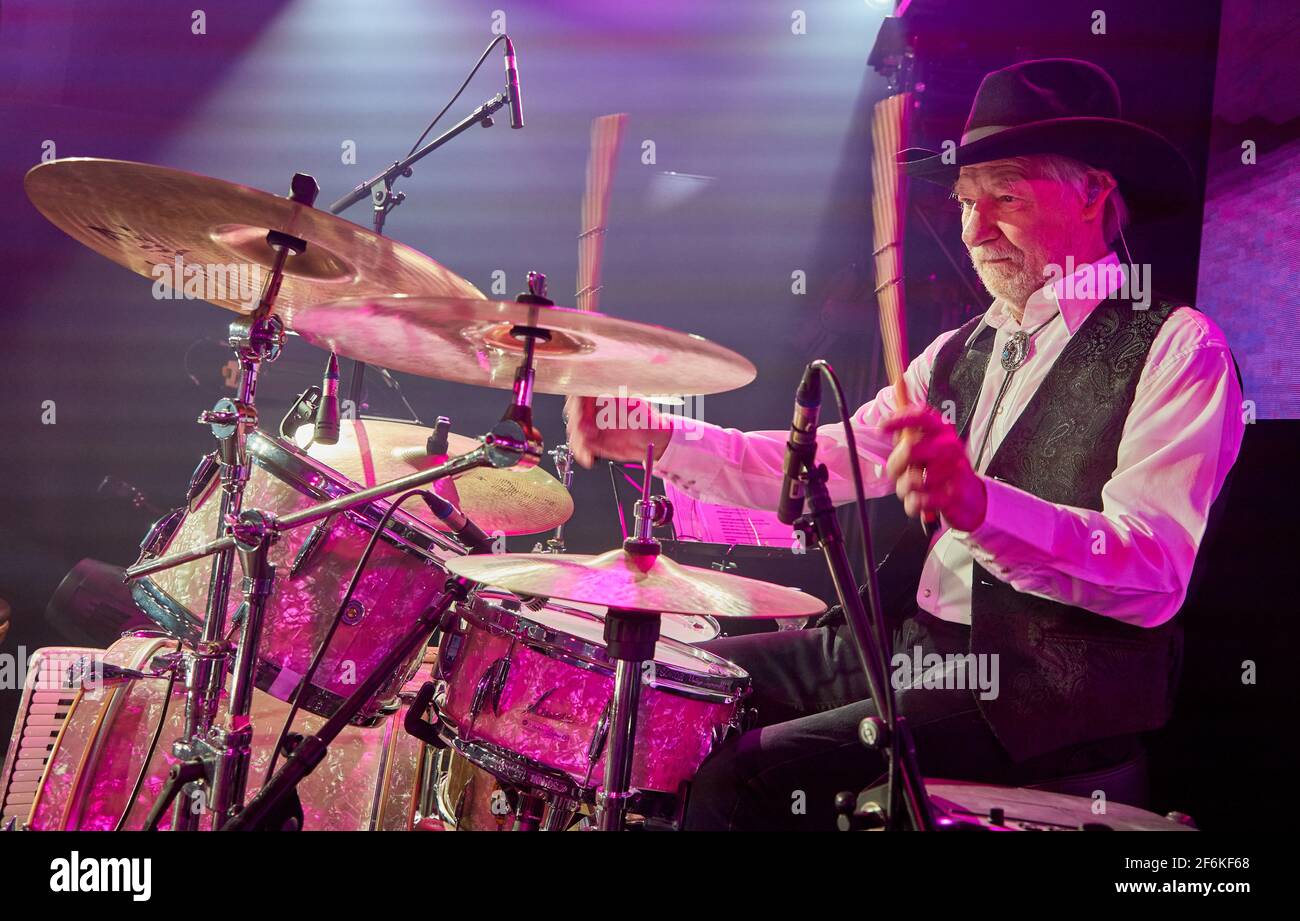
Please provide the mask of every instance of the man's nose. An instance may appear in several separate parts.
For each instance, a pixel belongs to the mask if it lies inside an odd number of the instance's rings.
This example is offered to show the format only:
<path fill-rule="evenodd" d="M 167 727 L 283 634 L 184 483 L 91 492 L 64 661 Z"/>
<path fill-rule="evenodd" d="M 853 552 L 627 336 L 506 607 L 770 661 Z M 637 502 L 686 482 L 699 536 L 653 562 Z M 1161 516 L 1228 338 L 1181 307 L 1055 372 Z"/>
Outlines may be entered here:
<path fill-rule="evenodd" d="M 973 249 L 978 246 L 991 242 L 998 236 L 999 232 L 996 223 L 991 217 L 988 209 L 984 209 L 978 201 L 968 209 L 964 217 L 961 238 L 968 249 Z"/>

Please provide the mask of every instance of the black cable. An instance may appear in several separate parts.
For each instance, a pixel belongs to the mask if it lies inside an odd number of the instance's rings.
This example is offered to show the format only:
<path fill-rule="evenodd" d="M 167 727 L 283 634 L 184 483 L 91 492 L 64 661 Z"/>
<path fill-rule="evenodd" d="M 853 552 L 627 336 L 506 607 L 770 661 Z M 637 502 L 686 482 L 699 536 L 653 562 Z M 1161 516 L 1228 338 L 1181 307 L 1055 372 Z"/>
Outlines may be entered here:
<path fill-rule="evenodd" d="M 819 359 L 811 363 L 817 367 L 831 386 L 844 428 L 855 492 L 856 503 L 863 544 L 864 579 L 868 590 L 868 609 L 871 621 L 870 626 L 875 634 L 880 654 L 885 657 L 883 676 L 887 676 L 889 647 L 886 643 L 883 613 L 881 609 L 878 588 L 875 576 L 875 561 L 868 522 L 865 493 L 854 433 L 842 386 L 832 367 L 825 360 Z M 885 701 L 879 701 L 882 718 L 888 721 L 892 719 L 893 698 L 886 688 Z"/>
<path fill-rule="evenodd" d="M 508 40 L 508 36 L 504 33 L 495 38 L 487 47 L 460 87 L 443 108 L 433 119 L 407 154 L 408 157 L 418 149 L 435 125 L 457 100 L 467 87 L 495 46 L 503 41 Z"/>
<path fill-rule="evenodd" d="M 150 764 L 156 752 L 158 743 L 165 723 L 176 681 L 176 669 L 172 668 L 168 680 L 160 716 L 122 814 L 115 825 L 114 831 L 121 831 L 125 824 L 139 795 Z M 183 642 L 178 640 L 177 654 L 182 652 Z"/>
<path fill-rule="evenodd" d="M 263 784 L 273 776 L 278 758 L 294 720 L 300 709 L 300 697 L 306 692 L 328 649 L 341 622 L 375 546 L 399 506 L 414 496 L 426 494 L 426 490 L 417 488 L 409 491 L 393 500 L 376 525 L 356 566 L 326 635 L 314 654 L 309 667 L 292 697 L 290 710 L 282 725 L 270 757 L 268 767 L 263 779 Z"/>

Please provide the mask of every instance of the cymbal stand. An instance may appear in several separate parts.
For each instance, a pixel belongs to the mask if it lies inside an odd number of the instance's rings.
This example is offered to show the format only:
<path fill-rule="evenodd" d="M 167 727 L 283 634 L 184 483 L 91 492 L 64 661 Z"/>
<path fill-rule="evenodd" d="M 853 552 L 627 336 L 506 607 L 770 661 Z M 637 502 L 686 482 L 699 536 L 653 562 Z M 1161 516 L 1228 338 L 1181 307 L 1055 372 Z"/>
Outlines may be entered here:
<path fill-rule="evenodd" d="M 194 809 L 195 802 L 214 810 L 214 825 L 219 825 L 234 792 L 228 771 L 219 772 L 217 766 L 243 750 L 244 771 L 252 727 L 246 725 L 246 712 L 238 717 L 232 708 L 230 729 L 214 726 L 231 650 L 226 638 L 226 618 L 235 552 L 233 545 L 215 553 L 210 577 L 203 633 L 190 655 L 186 675 L 186 702 L 184 731 L 172 750 L 183 762 L 203 765 L 203 779 L 185 784 L 188 796 L 178 797 L 173 810 L 173 829 L 196 830 L 202 809 Z M 272 312 L 288 258 L 306 250 L 306 241 L 272 230 L 266 237 L 276 256 L 254 313 L 231 322 L 229 340 L 239 362 L 241 373 L 237 400 L 223 398 L 197 420 L 210 426 L 216 440 L 221 486 L 219 534 L 241 515 L 244 491 L 250 474 L 246 448 L 247 436 L 258 424 L 255 400 L 260 364 L 279 358 L 286 333 L 281 319 Z M 310 175 L 298 173 L 291 180 L 290 201 L 312 208 L 320 187 Z M 241 644 L 249 640 L 250 627 L 247 617 L 241 631 Z M 185 774 L 192 777 L 198 772 L 191 767 Z M 219 786 L 214 779 L 220 774 L 224 782 Z M 255 652 L 258 636 L 251 636 Z"/>
<path fill-rule="evenodd" d="M 610 607 L 606 614 L 604 636 L 609 656 L 615 660 L 614 692 L 602 789 L 597 798 L 597 827 L 602 831 L 624 831 L 627 810 L 631 795 L 631 776 L 642 673 L 646 662 L 653 663 L 661 626 L 661 614 Z M 662 549 L 652 533 L 655 525 L 664 523 L 671 514 L 671 505 L 665 498 L 650 495 L 653 469 L 653 445 L 648 445 L 642 494 L 634 506 L 635 532 L 624 541 L 624 550 L 635 565 L 649 571 Z"/>
<path fill-rule="evenodd" d="M 568 444 L 559 445 L 547 452 L 555 464 L 557 472 L 565 489 L 571 493 L 571 488 L 574 472 L 574 456 Z M 566 545 L 564 539 L 565 522 L 561 522 L 556 528 L 554 535 L 543 543 L 539 541 L 534 545 L 533 552 L 552 553 L 566 553 Z"/>

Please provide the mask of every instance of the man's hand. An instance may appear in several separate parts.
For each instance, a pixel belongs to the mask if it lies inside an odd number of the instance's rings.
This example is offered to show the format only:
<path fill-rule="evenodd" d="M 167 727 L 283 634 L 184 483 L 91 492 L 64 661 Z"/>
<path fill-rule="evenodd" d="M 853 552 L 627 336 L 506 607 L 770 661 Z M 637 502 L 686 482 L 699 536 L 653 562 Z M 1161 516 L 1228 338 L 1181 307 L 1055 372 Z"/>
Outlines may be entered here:
<path fill-rule="evenodd" d="M 987 506 L 987 496 L 982 478 L 974 472 L 968 459 L 965 445 L 958 436 L 955 428 L 929 406 L 904 410 L 884 423 L 884 430 L 898 434 L 896 445 L 887 461 L 886 472 L 896 483 L 896 491 L 908 515 L 914 518 L 926 511 L 942 515 L 953 528 L 970 532 L 984 522 Z"/>
<path fill-rule="evenodd" d="M 588 469 L 600 458 L 617 461 L 644 461 L 647 444 L 654 443 L 654 459 L 659 460 L 671 440 L 672 430 L 661 423 L 659 414 L 647 403 L 635 399 L 621 400 L 610 397 L 566 397 L 564 415 L 566 420 L 568 444 L 578 462 Z"/>

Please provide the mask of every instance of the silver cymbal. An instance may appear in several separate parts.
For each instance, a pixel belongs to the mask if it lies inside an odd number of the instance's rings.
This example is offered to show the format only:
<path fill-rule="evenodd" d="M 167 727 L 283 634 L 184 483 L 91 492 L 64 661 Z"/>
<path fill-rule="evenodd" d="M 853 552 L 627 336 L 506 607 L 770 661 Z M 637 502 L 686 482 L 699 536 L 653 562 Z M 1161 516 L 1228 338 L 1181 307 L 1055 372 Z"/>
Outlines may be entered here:
<path fill-rule="evenodd" d="M 99 158 L 66 158 L 37 165 L 27 173 L 23 183 L 28 197 L 46 218 L 82 244 L 140 275 L 157 278 L 155 266 L 174 269 L 176 258 L 212 277 L 218 268 L 241 266 L 260 279 L 268 277 L 276 254 L 264 240 L 269 229 L 306 240 L 308 250 L 287 260 L 275 310 L 292 330 L 294 313 L 302 306 L 351 296 L 388 294 L 395 291 L 483 299 L 477 288 L 422 253 L 335 215 L 247 186 L 155 165 Z M 246 315 L 256 307 L 259 283 L 250 304 L 222 270 L 222 285 L 204 285 L 200 299 Z M 183 278 L 168 286 L 182 291 Z"/>
<path fill-rule="evenodd" d="M 591 311 L 471 298 L 396 295 L 352 298 L 309 306 L 295 312 L 293 330 L 312 344 L 361 361 L 422 376 L 510 390 L 524 351 L 523 341 L 510 334 L 515 326 L 542 328 L 549 332 L 549 341 L 537 341 L 535 352 L 535 392 L 585 396 L 618 395 L 621 388 L 635 394 L 713 394 L 742 387 L 757 377 L 754 365 L 738 353 L 698 336 Z"/>

